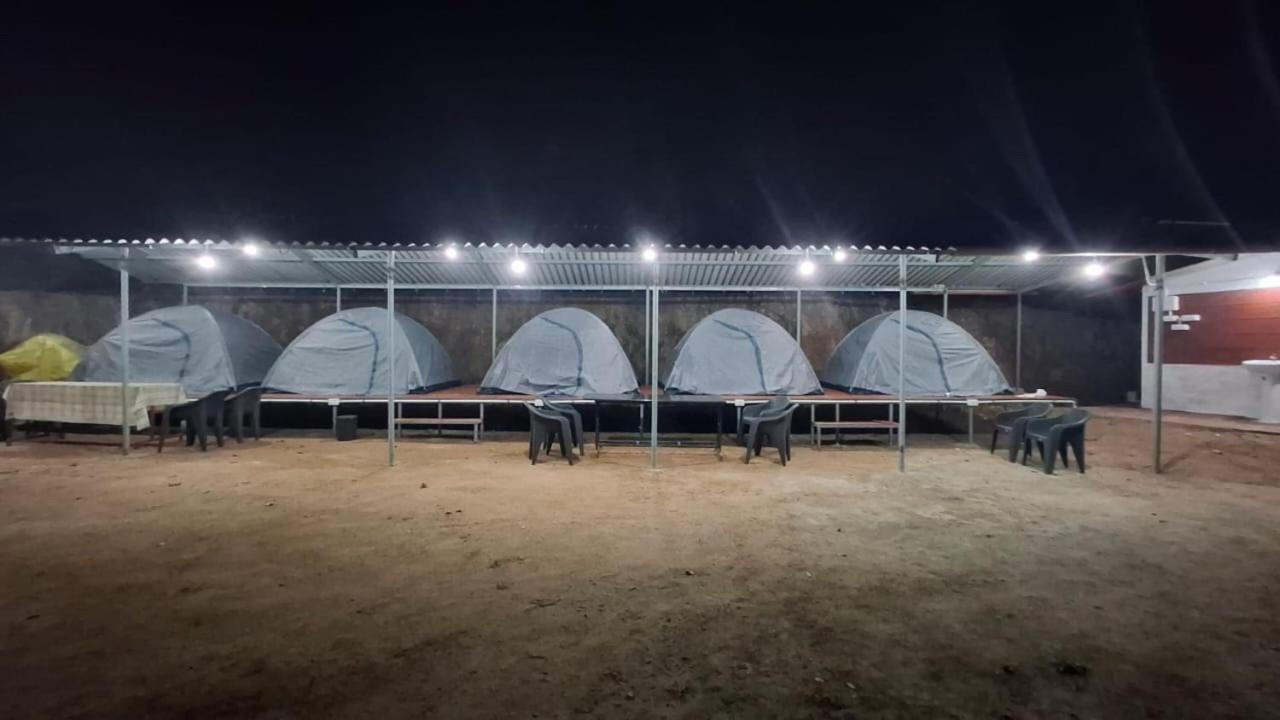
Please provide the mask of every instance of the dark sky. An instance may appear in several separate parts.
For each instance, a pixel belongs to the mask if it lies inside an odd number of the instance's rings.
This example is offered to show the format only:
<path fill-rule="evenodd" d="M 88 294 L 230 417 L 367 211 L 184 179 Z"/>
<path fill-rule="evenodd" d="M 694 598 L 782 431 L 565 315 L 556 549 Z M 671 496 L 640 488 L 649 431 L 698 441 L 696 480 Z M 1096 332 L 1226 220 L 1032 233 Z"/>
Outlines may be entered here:
<path fill-rule="evenodd" d="M 203 237 L 330 241 L 625 242 L 644 230 L 674 243 L 730 245 L 845 242 L 985 247 L 1028 244 L 1088 250 L 1157 242 L 1255 248 L 1277 245 L 1266 228 L 1280 216 L 1280 84 L 1277 80 L 1280 18 L 1268 3 L 1021 3 L 1007 5 L 846 4 L 819 11 L 777 3 L 752 9 L 742 2 L 699 7 L 520 4 L 384 12 L 351 3 L 344 13 L 269 8 L 190 10 L 175 2 L 166 11 L 32 6 L 12 11 L 0 27 L 0 236 Z M 1230 222 L 1235 227 L 1150 225 L 1155 220 Z"/>

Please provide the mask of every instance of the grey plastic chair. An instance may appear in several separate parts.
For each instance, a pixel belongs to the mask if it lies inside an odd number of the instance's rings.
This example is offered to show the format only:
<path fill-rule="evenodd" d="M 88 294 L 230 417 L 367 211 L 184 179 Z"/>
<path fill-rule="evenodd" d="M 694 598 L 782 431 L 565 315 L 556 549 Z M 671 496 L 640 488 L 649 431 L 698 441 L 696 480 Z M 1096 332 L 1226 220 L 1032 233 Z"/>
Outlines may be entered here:
<path fill-rule="evenodd" d="M 996 447 L 999 433 L 1004 432 L 1009 435 L 1008 454 L 1008 462 L 1016 462 L 1018 450 L 1023 444 L 1023 433 L 1026 423 L 1032 419 L 1044 417 L 1050 412 L 1051 408 L 1047 403 L 1028 406 L 1020 409 L 1001 413 L 995 417 L 993 426 L 991 446 L 992 455 Z"/>
<path fill-rule="evenodd" d="M 544 400 L 543 408 L 562 415 L 570 420 L 572 427 L 573 435 L 571 444 L 577 447 L 580 455 L 585 456 L 585 451 L 582 416 L 579 411 L 570 404 L 548 402 Z"/>
<path fill-rule="evenodd" d="M 261 429 L 261 398 L 263 391 L 262 386 L 252 386 L 233 393 L 226 398 L 227 416 L 232 435 L 238 443 L 243 443 L 247 418 L 252 435 L 255 440 L 260 439 Z"/>
<path fill-rule="evenodd" d="M 179 405 L 165 407 L 161 414 L 160 432 L 158 452 L 163 452 L 165 441 L 170 432 L 171 424 L 175 421 L 186 421 L 186 444 L 191 447 L 198 438 L 201 451 L 207 451 L 208 429 L 213 427 L 218 447 L 224 446 L 224 418 L 226 399 L 231 391 L 219 391 L 194 401 Z"/>
<path fill-rule="evenodd" d="M 1085 430 L 1089 415 L 1086 410 L 1072 409 L 1058 416 L 1030 420 L 1025 426 L 1022 464 L 1025 465 L 1034 445 L 1039 450 L 1044 474 L 1052 474 L 1057 458 L 1060 454 L 1065 468 L 1069 465 L 1067 451 L 1068 445 L 1074 452 L 1080 472 L 1085 472 Z"/>
<path fill-rule="evenodd" d="M 572 421 L 563 414 L 535 406 L 531 403 L 524 403 L 529 413 L 530 425 L 529 456 L 532 464 L 536 465 L 538 456 L 543 452 L 549 453 L 550 444 L 558 438 L 562 456 L 566 458 L 571 466 L 575 461 L 572 449 Z"/>
<path fill-rule="evenodd" d="M 749 427 L 748 421 L 752 418 L 758 417 L 762 412 L 777 412 L 783 410 L 790 404 L 786 395 L 777 395 L 766 402 L 746 406 L 742 408 L 742 417 L 736 432 L 736 440 L 739 445 L 746 445 L 746 437 Z"/>
<path fill-rule="evenodd" d="M 790 458 L 791 452 L 790 442 L 792 417 L 798 405 L 793 404 L 779 410 L 763 411 L 748 421 L 748 432 L 743 463 L 749 463 L 752 454 L 759 455 L 765 442 L 779 451 L 781 463 L 784 467 Z"/>

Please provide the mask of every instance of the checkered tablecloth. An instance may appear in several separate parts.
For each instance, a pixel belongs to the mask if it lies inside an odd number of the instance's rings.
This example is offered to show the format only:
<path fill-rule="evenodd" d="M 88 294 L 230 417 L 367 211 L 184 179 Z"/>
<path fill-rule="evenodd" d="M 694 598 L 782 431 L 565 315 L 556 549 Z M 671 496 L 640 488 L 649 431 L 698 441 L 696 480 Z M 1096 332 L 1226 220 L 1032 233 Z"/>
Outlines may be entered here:
<path fill-rule="evenodd" d="M 122 388 L 121 383 L 94 382 L 24 382 L 9 385 L 4 392 L 7 420 L 95 424 L 121 426 Z M 175 383 L 130 383 L 128 417 L 131 426 L 140 429 L 149 427 L 148 407 L 161 406 L 188 402 L 182 387 Z"/>

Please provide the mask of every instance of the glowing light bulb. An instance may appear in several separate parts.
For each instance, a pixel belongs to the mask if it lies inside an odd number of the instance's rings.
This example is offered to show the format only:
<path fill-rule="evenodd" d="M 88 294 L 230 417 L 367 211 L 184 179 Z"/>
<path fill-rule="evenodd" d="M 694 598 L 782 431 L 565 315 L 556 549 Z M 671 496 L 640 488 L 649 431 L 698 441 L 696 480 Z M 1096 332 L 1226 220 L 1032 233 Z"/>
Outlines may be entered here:
<path fill-rule="evenodd" d="M 846 251 L 842 248 L 837 248 L 833 253 L 833 258 L 837 263 L 843 262 L 847 259 L 847 255 Z"/>
<path fill-rule="evenodd" d="M 799 273 L 803 276 L 810 276 L 814 274 L 816 268 L 813 262 L 807 259 L 799 262 L 798 269 Z"/>
<path fill-rule="evenodd" d="M 451 244 L 446 247 L 444 251 L 445 257 L 450 260 L 456 260 L 459 256 L 459 251 L 456 246 Z"/>
<path fill-rule="evenodd" d="M 524 275 L 527 269 L 527 264 L 524 260 L 517 258 L 510 263 L 510 269 L 513 274 L 518 275 Z"/>
<path fill-rule="evenodd" d="M 260 253 L 260 249 L 256 243 L 251 241 L 244 243 L 241 247 L 241 252 L 248 257 L 257 257 Z"/>
<path fill-rule="evenodd" d="M 205 270 L 211 270 L 216 268 L 218 264 L 217 260 L 212 255 L 205 253 L 198 256 L 195 262 L 198 267 Z"/>
<path fill-rule="evenodd" d="M 1022 254 L 1022 258 L 1024 262 L 1035 262 L 1041 257 L 1041 253 L 1037 250 L 1033 249 L 1027 249 Z"/>
<path fill-rule="evenodd" d="M 648 262 L 652 262 L 656 261 L 658 254 L 657 250 L 652 246 L 648 246 L 643 249 L 642 254 L 644 261 Z"/>
<path fill-rule="evenodd" d="M 1104 265 L 1097 261 L 1092 261 L 1084 267 L 1083 272 L 1086 277 L 1092 279 L 1096 279 L 1101 277 L 1106 273 L 1106 269 Z"/>

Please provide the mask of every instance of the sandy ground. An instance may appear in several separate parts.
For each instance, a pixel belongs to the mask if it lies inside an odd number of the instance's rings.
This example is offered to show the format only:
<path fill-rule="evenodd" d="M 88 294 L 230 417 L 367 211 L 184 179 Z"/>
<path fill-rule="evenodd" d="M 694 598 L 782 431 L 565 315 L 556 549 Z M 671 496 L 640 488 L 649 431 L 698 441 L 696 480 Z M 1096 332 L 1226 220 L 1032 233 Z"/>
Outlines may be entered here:
<path fill-rule="evenodd" d="M 797 447 L 794 463 L 782 469 L 771 454 L 748 466 L 705 450 L 667 451 L 664 470 L 652 473 L 642 452 L 611 449 L 570 469 L 561 460 L 529 467 L 517 442 L 406 441 L 396 469 L 383 468 L 383 444 L 280 437 L 214 452 L 138 452 L 126 460 L 101 447 L 21 443 L 0 450 L 0 715 L 8 718 L 223 717 L 302 718 L 354 717 L 1207 718 L 1280 718 L 1280 438 L 1180 428 L 1169 435 L 1170 473 L 1158 479 L 1145 473 L 1147 428 L 1130 420 L 1092 423 L 1089 473 L 1048 476 L 945 441 L 919 442 L 908 475 L 897 474 L 894 454 L 876 446 L 817 452 Z"/>

